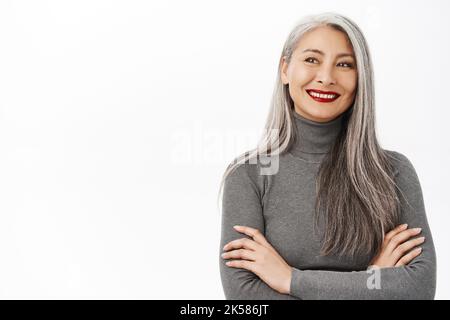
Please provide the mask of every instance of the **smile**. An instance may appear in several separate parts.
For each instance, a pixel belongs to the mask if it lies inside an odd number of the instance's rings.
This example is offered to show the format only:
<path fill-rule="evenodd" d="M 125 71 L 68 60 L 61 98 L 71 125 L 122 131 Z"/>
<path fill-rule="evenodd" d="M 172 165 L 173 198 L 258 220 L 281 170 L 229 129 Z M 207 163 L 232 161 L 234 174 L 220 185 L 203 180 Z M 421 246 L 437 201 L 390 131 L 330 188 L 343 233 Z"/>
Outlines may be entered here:
<path fill-rule="evenodd" d="M 323 91 L 311 89 L 307 89 L 306 92 L 307 90 L 308 95 L 314 99 L 315 101 L 327 103 L 335 101 L 340 95 L 339 94 L 335 92 Z"/>

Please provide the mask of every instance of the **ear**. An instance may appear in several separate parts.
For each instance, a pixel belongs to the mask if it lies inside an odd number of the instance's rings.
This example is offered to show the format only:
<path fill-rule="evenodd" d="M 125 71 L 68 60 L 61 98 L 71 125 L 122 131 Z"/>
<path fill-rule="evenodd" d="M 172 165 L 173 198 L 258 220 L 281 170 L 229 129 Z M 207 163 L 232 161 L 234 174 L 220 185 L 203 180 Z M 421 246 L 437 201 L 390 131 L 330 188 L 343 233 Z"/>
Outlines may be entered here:
<path fill-rule="evenodd" d="M 280 61 L 281 67 L 281 79 L 283 84 L 288 84 L 289 82 L 287 75 L 287 73 L 288 65 L 286 61 L 286 57 L 284 56 L 283 56 Z"/>

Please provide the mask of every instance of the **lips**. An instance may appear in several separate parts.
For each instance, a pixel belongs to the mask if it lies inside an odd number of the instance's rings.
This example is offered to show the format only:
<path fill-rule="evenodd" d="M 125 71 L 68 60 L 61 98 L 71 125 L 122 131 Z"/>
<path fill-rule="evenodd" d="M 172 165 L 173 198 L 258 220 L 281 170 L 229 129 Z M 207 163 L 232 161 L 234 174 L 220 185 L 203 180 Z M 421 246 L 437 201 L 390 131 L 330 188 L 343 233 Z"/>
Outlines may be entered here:
<path fill-rule="evenodd" d="M 310 97 L 316 101 L 326 103 L 332 102 L 339 98 L 340 94 L 337 93 L 332 91 L 325 91 L 313 89 L 307 89 L 306 91 Z"/>

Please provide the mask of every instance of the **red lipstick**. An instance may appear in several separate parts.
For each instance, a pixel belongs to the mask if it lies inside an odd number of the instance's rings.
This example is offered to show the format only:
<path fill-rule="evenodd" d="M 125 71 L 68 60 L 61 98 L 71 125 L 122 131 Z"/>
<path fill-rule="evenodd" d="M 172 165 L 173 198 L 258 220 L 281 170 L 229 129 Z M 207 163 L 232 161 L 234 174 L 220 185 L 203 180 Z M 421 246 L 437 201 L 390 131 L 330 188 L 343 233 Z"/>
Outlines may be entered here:
<path fill-rule="evenodd" d="M 306 91 L 310 97 L 316 101 L 321 102 L 327 103 L 335 101 L 335 100 L 341 95 L 337 93 L 332 91 L 325 91 L 314 89 L 307 89 Z"/>

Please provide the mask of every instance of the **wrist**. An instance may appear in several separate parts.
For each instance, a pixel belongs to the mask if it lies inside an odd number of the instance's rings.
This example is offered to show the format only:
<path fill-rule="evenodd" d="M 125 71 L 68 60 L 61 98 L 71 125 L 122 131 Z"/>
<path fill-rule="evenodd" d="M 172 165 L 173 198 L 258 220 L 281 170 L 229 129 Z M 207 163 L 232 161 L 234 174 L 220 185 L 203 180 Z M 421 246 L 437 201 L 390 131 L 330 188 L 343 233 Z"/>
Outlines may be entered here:
<path fill-rule="evenodd" d="M 290 289 L 292 278 L 292 267 L 289 266 L 286 280 L 285 284 L 284 293 L 286 294 L 290 294 Z"/>

